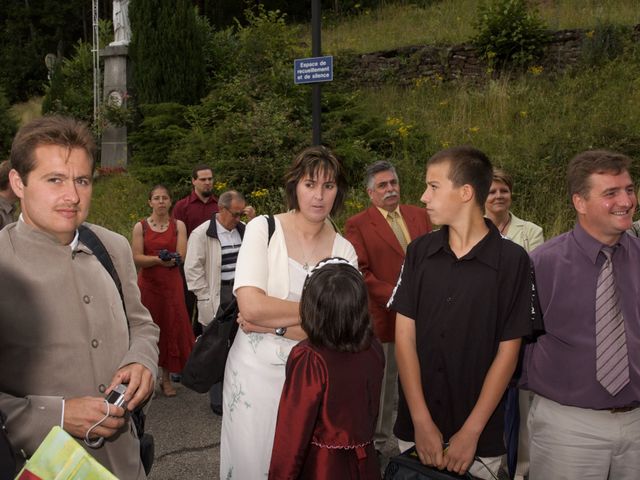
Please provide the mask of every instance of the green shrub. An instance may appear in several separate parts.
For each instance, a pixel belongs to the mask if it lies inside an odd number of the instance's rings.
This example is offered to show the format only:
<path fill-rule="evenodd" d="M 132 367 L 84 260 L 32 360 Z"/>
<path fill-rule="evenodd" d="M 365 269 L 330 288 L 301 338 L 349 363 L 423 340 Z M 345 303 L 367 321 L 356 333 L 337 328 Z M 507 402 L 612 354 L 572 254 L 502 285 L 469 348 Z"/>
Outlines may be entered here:
<path fill-rule="evenodd" d="M 0 162 L 8 158 L 13 138 L 17 130 L 18 124 L 11 111 L 9 103 L 3 88 L 0 86 Z"/>
<path fill-rule="evenodd" d="M 491 64 L 501 68 L 508 66 L 523 67 L 531 64 L 541 56 L 547 36 L 543 22 L 538 18 L 535 12 L 529 11 L 526 0 L 492 0 L 488 3 L 480 4 L 478 8 L 478 20 L 475 27 L 478 32 L 473 41 Z"/>

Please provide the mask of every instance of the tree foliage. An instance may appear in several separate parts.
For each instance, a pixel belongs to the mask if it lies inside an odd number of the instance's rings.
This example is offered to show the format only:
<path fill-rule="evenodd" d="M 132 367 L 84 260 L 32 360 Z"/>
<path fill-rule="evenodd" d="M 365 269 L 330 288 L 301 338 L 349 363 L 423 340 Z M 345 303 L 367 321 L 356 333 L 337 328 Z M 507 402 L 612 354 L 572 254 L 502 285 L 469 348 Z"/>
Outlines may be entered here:
<path fill-rule="evenodd" d="M 44 63 L 45 54 L 54 53 L 60 59 L 71 54 L 78 40 L 91 41 L 91 2 L 86 0 L 0 1 L 0 78 L 0 85 L 4 86 L 9 102 L 26 100 L 30 96 L 42 93 L 47 79 L 47 69 Z M 101 13 L 101 18 L 111 18 L 111 2 L 100 2 L 104 4 Z"/>
<path fill-rule="evenodd" d="M 0 86 L 0 161 L 4 160 L 8 157 L 11 147 L 12 140 L 17 130 L 17 122 L 10 110 L 10 106 L 6 96 L 2 88 Z"/>
<path fill-rule="evenodd" d="M 152 103 L 175 102 L 187 105 L 197 103 L 204 93 L 205 81 L 205 66 L 204 47 L 207 35 L 207 22 L 197 16 L 196 10 L 188 0 L 178 0 L 171 2 L 160 0 L 137 0 L 130 3 L 129 12 L 132 34 L 129 53 L 135 66 L 133 74 L 136 100 L 140 103 Z"/>
<path fill-rule="evenodd" d="M 208 93 L 199 104 L 188 107 L 185 112 L 175 112 L 174 122 L 163 122 L 169 118 L 164 110 L 146 110 L 143 125 L 130 139 L 133 146 L 133 168 L 140 179 L 154 175 L 160 170 L 178 167 L 186 178 L 192 165 L 203 162 L 211 165 L 219 182 L 247 193 L 266 190 L 273 192 L 282 187 L 282 177 L 297 152 L 311 143 L 311 89 L 307 86 L 294 86 L 292 75 L 292 59 L 307 55 L 299 46 L 297 30 L 287 26 L 284 14 L 259 7 L 244 13 L 249 23 L 236 25 L 215 33 L 209 40 L 207 49 L 213 70 Z M 376 157 L 372 145 L 384 152 L 391 151 L 391 139 L 382 119 L 368 115 L 358 107 L 357 95 L 327 87 L 323 94 L 324 125 L 324 142 L 341 155 L 350 181 L 358 181 L 364 165 Z M 180 132 L 170 139 L 171 148 L 160 153 L 152 146 L 160 140 L 157 135 L 173 135 L 177 126 Z M 144 166 L 155 165 L 153 172 Z"/>

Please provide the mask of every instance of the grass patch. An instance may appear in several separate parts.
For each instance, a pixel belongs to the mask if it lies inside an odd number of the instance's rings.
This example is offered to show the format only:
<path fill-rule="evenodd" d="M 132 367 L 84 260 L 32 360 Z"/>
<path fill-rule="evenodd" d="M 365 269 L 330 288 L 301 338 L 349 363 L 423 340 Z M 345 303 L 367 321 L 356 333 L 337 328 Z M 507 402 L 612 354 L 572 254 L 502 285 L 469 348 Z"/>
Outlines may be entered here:
<path fill-rule="evenodd" d="M 634 51 L 597 69 L 565 74 L 556 78 L 530 74 L 510 81 L 506 79 L 493 81 L 482 87 L 469 86 L 461 83 L 451 84 L 424 83 L 411 89 L 403 89 L 391 86 L 365 92 L 363 99 L 366 107 L 408 125 L 410 135 L 422 132 L 427 138 L 419 155 L 408 154 L 398 160 L 405 200 L 417 204 L 424 187 L 424 165 L 429 156 L 445 147 L 461 144 L 472 144 L 488 153 L 494 163 L 507 169 L 515 176 L 514 211 L 517 215 L 542 225 L 548 238 L 571 228 L 574 221 L 574 214 L 565 191 L 565 171 L 568 160 L 578 152 L 592 148 L 607 148 L 621 151 L 633 157 L 640 156 L 640 55 Z M 637 178 L 640 170 L 636 164 L 632 175 Z"/>
<path fill-rule="evenodd" d="M 404 46 L 430 44 L 455 44 L 467 41 L 475 34 L 474 25 L 480 0 L 443 0 L 427 7 L 421 8 L 414 5 L 390 4 L 374 10 L 366 10 L 361 14 L 334 21 L 326 21 L 323 27 L 323 53 L 328 54 L 336 54 L 343 51 L 352 51 L 358 53 L 366 53 Z M 640 11 L 637 0 L 537 0 L 538 11 L 548 28 L 556 30 L 573 28 L 594 29 L 601 24 L 634 25 L 640 23 Z M 310 29 L 305 40 L 310 44 Z"/>
<path fill-rule="evenodd" d="M 99 177 L 94 182 L 92 204 L 87 221 L 107 228 L 123 235 L 130 240 L 134 224 L 151 213 L 147 201 L 149 187 L 127 174 Z"/>

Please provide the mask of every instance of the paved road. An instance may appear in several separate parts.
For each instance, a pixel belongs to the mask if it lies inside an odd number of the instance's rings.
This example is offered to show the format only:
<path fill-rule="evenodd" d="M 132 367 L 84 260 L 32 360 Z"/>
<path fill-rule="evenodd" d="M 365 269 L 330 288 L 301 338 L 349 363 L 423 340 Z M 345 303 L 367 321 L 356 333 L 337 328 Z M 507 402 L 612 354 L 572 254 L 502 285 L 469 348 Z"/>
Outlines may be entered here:
<path fill-rule="evenodd" d="M 153 434 L 155 441 L 155 459 L 149 480 L 210 480 L 219 478 L 219 454 L 221 418 L 213 414 L 209 407 L 208 394 L 198 394 L 176 383 L 177 397 L 166 398 L 157 387 L 147 418 L 147 431 Z M 384 455 L 381 460 L 384 467 L 389 457 L 397 452 L 397 447 L 390 441 L 384 450 Z"/>
<path fill-rule="evenodd" d="M 149 479 L 154 480 L 205 480 L 217 479 L 219 474 L 219 450 L 221 418 L 213 414 L 209 408 L 208 395 L 196 393 L 176 383 L 177 397 L 167 398 L 157 389 L 148 414 L 146 430 L 155 437 L 155 460 Z"/>

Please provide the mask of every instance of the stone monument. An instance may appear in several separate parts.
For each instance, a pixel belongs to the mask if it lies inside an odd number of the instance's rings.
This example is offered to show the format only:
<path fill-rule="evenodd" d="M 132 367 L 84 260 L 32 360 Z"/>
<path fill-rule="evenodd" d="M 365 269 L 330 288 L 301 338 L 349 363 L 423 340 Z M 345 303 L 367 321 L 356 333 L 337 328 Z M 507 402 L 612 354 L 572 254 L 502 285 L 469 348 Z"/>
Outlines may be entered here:
<path fill-rule="evenodd" d="M 104 71 L 103 102 L 113 107 L 126 107 L 128 92 L 127 86 L 130 85 L 130 67 L 128 53 L 128 47 L 131 37 L 131 31 L 128 13 L 129 0 L 113 0 L 113 9 L 114 41 L 101 51 L 100 55 L 104 61 Z M 101 167 L 126 167 L 128 159 L 127 136 L 127 127 L 108 124 L 103 127 L 102 135 L 101 162 Z"/>

